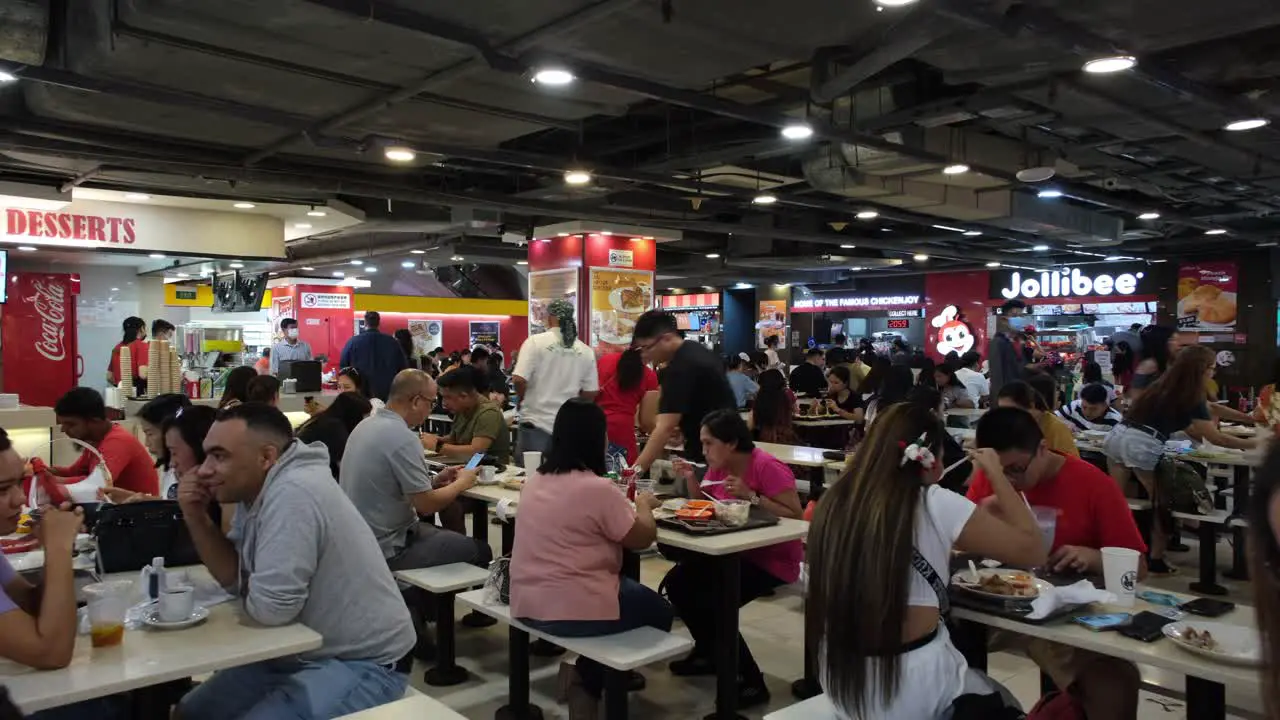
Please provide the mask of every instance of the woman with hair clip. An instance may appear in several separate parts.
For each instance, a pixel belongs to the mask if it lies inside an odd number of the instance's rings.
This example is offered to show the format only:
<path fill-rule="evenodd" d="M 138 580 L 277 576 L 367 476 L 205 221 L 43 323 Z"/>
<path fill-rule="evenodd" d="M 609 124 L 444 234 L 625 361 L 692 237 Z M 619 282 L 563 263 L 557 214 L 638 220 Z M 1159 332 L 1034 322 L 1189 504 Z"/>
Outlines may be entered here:
<path fill-rule="evenodd" d="M 952 704 L 963 694 L 995 694 L 995 686 L 986 676 L 971 670 L 950 640 L 943 614 L 952 547 L 1013 565 L 1032 567 L 1046 563 L 1046 548 L 1034 517 L 1004 474 L 998 455 L 991 448 L 973 451 L 974 463 L 993 477 L 994 499 L 980 506 L 940 486 L 943 426 L 934 409 L 915 403 L 900 403 L 884 410 L 840 481 L 829 488 L 819 504 L 808 538 L 809 587 L 806 612 L 808 641 L 818 648 L 823 690 L 839 717 L 884 720 L 926 720 L 952 717 Z M 990 704 L 1003 707 L 1002 700 L 991 698 Z"/>
<path fill-rule="evenodd" d="M 169 419 L 191 406 L 190 400 L 184 395 L 179 393 L 161 394 L 147 402 L 136 414 L 144 433 L 144 444 L 153 457 L 157 458 L 155 467 L 163 472 L 160 479 L 160 498 L 176 499 L 177 475 L 170 469 L 169 454 L 164 443 L 164 426 Z M 101 490 L 100 494 L 115 503 L 132 502 L 157 498 L 146 493 L 138 493 L 122 488 L 111 487 Z"/>
<path fill-rule="evenodd" d="M 1214 422 L 1207 401 L 1206 383 L 1214 374 L 1217 354 L 1208 347 L 1197 345 L 1184 348 L 1161 376 L 1133 401 L 1121 422 L 1107 436 L 1103 449 L 1108 461 L 1108 471 L 1124 490 L 1134 476 L 1158 510 L 1163 506 L 1163 500 L 1157 491 L 1155 471 L 1164 452 L 1165 442 L 1175 433 L 1184 432 L 1195 441 L 1207 441 L 1220 446 L 1247 450 L 1256 446 L 1256 440 L 1238 438 L 1220 432 Z M 1157 513 L 1152 533 L 1148 571 L 1157 574 L 1168 574 L 1175 571 L 1163 560 L 1169 536 L 1163 513 Z"/>
<path fill-rule="evenodd" d="M 657 374 L 644 364 L 640 350 L 633 348 L 620 353 L 609 354 L 598 358 L 597 369 L 600 389 L 595 401 L 605 413 L 608 429 L 609 446 L 608 451 L 610 457 L 625 453 L 628 464 L 634 463 L 638 455 L 636 436 L 637 427 L 646 434 L 652 430 L 656 422 L 658 381 Z"/>
<path fill-rule="evenodd" d="M 1280 720 L 1280 445 L 1273 445 L 1254 477 L 1255 486 L 1249 509 L 1249 554 L 1254 591 L 1256 622 L 1262 638 L 1263 663 L 1261 667 L 1263 707 L 1267 720 Z"/>
<path fill-rule="evenodd" d="M 338 372 L 336 380 L 340 392 L 354 392 L 369 400 L 374 410 L 385 406 L 380 399 L 370 397 L 367 387 L 366 378 L 354 367 L 343 367 Z"/>

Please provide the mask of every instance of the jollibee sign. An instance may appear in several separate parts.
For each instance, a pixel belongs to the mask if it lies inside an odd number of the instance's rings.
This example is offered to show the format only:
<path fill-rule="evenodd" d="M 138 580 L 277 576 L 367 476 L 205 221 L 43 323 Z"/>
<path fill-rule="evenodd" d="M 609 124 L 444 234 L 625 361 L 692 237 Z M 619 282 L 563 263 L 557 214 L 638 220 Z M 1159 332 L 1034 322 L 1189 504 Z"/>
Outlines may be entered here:
<path fill-rule="evenodd" d="M 1008 300 L 1021 299 L 1068 298 L 1140 295 L 1144 290 L 1142 281 L 1146 275 L 1141 271 L 1110 274 L 1106 273 L 1091 274 L 1082 272 L 1078 267 L 1066 272 L 1047 271 L 1038 273 L 1016 271 L 992 275 L 993 296 Z"/>
<path fill-rule="evenodd" d="M 136 224 L 133 218 L 114 217 L 14 208 L 6 208 L 5 213 L 6 234 L 13 238 L 77 240 L 98 243 L 132 245 L 136 240 Z"/>

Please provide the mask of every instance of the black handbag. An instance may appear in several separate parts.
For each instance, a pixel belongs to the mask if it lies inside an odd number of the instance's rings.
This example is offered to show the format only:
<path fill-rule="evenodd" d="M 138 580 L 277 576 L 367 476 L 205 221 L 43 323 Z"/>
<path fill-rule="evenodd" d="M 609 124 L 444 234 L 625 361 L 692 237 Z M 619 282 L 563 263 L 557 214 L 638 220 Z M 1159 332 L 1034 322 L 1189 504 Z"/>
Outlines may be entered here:
<path fill-rule="evenodd" d="M 163 557 L 167 567 L 199 564 L 200 560 L 177 502 L 168 500 L 156 500 L 131 503 L 105 505 L 101 508 L 94 531 L 97 542 L 98 569 L 103 573 L 135 571 L 150 564 L 154 557 Z"/>

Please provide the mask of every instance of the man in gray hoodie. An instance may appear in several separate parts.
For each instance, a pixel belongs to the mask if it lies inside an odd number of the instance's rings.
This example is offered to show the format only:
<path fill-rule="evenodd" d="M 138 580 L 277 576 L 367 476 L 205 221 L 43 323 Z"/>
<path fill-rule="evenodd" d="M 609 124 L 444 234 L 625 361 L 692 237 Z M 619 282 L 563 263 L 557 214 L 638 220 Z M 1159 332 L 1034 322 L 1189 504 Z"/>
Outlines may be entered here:
<path fill-rule="evenodd" d="M 327 451 L 322 445 L 308 446 L 294 440 L 288 419 L 278 410 L 267 405 L 247 403 L 222 411 L 204 439 L 205 462 L 193 473 L 179 479 L 179 504 L 202 562 L 220 584 L 243 599 L 246 615 L 267 627 L 300 622 L 324 636 L 321 648 L 298 656 L 255 663 L 219 672 L 182 699 L 179 712 L 184 720 L 219 720 L 243 717 L 331 718 L 398 700 L 405 691 L 415 636 L 408 611 L 369 527 L 332 478 Z M 232 531 L 225 536 L 206 514 L 209 502 L 237 503 Z"/>

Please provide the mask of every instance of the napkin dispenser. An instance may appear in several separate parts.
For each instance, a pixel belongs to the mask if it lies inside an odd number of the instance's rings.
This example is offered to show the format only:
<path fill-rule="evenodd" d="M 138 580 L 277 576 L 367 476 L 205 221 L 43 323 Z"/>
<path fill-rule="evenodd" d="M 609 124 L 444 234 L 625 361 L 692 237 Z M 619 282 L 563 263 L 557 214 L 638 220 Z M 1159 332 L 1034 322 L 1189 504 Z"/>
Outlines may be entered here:
<path fill-rule="evenodd" d="M 296 380 L 295 392 L 302 393 L 320 392 L 322 388 L 321 378 L 322 362 L 314 360 L 284 360 L 279 363 L 279 378 L 282 380 L 291 378 Z"/>

